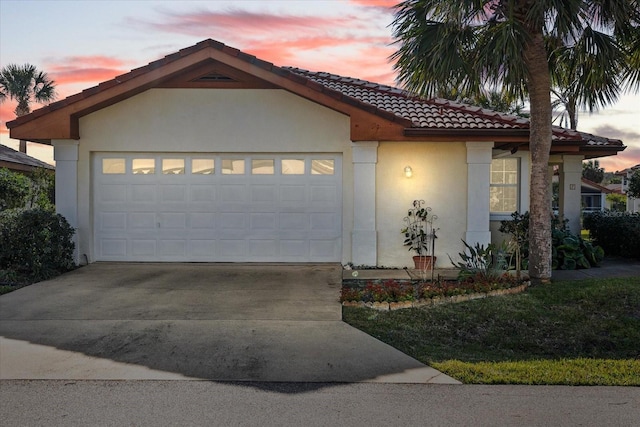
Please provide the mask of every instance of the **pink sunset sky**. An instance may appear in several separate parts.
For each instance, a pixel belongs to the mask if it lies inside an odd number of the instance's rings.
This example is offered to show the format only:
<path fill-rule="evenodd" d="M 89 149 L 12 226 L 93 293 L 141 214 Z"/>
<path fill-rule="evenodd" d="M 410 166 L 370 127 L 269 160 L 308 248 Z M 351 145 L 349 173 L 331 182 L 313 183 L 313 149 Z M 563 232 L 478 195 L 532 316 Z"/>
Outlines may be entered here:
<path fill-rule="evenodd" d="M 54 1 L 0 0 L 0 65 L 30 63 L 47 72 L 57 83 L 58 100 L 208 38 L 217 40 L 280 66 L 293 66 L 316 71 L 326 71 L 394 86 L 395 75 L 388 58 L 395 50 L 391 40 L 394 0 L 191 1 Z M 608 171 L 620 170 L 640 163 L 640 94 L 627 94 L 617 103 L 595 114 L 582 113 L 579 118 L 579 130 L 621 140 L 629 147 L 619 155 L 601 159 L 600 164 Z M 9 138 L 5 122 L 13 119 L 14 102 L 0 103 L 0 143 L 17 149 L 18 142 Z M 30 155 L 52 163 L 52 147 L 31 142 L 27 150 Z"/>

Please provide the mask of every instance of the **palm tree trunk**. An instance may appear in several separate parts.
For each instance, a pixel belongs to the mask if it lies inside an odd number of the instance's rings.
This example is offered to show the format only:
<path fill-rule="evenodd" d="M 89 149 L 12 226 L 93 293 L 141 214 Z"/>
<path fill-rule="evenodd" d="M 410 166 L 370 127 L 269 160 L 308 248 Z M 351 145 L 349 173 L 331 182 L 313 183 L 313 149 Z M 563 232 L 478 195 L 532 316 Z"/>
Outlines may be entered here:
<path fill-rule="evenodd" d="M 531 175 L 530 180 L 530 243 L 529 270 L 532 281 L 535 284 L 550 282 L 551 277 L 551 220 L 550 185 L 548 171 L 548 167 L 552 138 L 552 112 L 550 94 L 551 84 L 548 66 L 547 55 L 542 34 L 532 34 L 532 40 L 524 46 L 524 58 L 529 70 L 528 85 L 531 112 L 530 124 Z"/>

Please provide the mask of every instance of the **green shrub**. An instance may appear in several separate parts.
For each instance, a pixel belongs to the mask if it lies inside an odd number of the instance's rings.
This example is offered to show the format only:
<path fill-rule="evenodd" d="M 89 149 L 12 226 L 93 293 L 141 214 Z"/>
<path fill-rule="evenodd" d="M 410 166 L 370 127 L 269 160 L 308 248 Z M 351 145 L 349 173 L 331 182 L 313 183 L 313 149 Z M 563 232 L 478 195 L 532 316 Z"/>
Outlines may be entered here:
<path fill-rule="evenodd" d="M 458 275 L 458 280 L 461 281 L 472 279 L 483 282 L 489 282 L 498 281 L 503 277 L 507 270 L 509 265 L 506 255 L 506 245 L 499 247 L 493 244 L 489 244 L 486 248 L 478 242 L 474 247 L 470 246 L 466 241 L 462 240 L 467 251 L 458 254 L 462 262 L 455 262 L 449 257 L 453 266 L 459 270 Z"/>
<path fill-rule="evenodd" d="M 49 210 L 54 210 L 54 175 L 49 171 L 40 167 L 29 175 L 11 171 L 6 168 L 0 168 L 0 211 L 9 209 L 26 208 L 33 208 L 37 207 Z"/>
<path fill-rule="evenodd" d="M 640 213 L 616 212 L 594 212 L 584 216 L 583 224 L 585 229 L 589 230 L 590 236 L 594 243 L 601 246 L 608 254 L 620 256 L 640 259 Z"/>
<path fill-rule="evenodd" d="M 0 168 L 0 211 L 8 209 L 21 208 L 26 206 L 31 192 L 31 180 L 25 175 L 11 171 L 6 168 Z"/>
<path fill-rule="evenodd" d="M 604 250 L 599 246 L 594 246 L 589 242 L 584 240 L 579 236 L 573 235 L 567 230 L 554 229 L 552 232 L 552 268 L 565 270 L 584 269 L 599 265 L 604 257 Z"/>
<path fill-rule="evenodd" d="M 64 217 L 49 210 L 37 208 L 25 210 L 14 209 L 0 212 L 0 270 L 9 271 L 32 282 L 48 279 L 69 270 L 74 267 L 73 257 L 74 245 L 72 241 L 74 231 Z"/>
<path fill-rule="evenodd" d="M 569 221 L 554 215 L 551 219 L 552 233 L 552 268 L 565 270 L 586 269 L 599 265 L 602 260 L 607 249 L 584 240 L 581 236 L 572 234 L 567 225 Z M 523 268 L 527 268 L 528 262 L 529 248 L 528 244 L 529 216 L 528 212 L 521 214 L 514 212 L 511 220 L 501 220 L 500 232 L 507 233 L 512 236 L 512 240 L 519 249 L 522 260 L 521 264 Z"/>

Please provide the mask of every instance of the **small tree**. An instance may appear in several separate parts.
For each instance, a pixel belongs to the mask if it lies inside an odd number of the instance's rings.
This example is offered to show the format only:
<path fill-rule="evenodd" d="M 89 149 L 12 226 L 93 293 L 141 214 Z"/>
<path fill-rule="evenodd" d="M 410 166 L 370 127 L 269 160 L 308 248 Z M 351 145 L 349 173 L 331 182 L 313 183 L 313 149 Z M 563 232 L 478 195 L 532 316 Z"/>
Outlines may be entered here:
<path fill-rule="evenodd" d="M 626 205 L 627 199 L 625 195 L 617 193 L 611 193 L 606 196 L 606 200 L 610 203 L 611 210 L 615 212 L 624 212 L 626 209 Z"/>
<path fill-rule="evenodd" d="M 636 198 L 640 198 L 640 169 L 638 169 L 630 176 L 627 192 L 628 197 Z"/>
<path fill-rule="evenodd" d="M 598 160 L 593 161 L 589 159 L 589 161 L 582 163 L 582 177 L 588 180 L 599 184 L 603 181 L 605 173 L 603 168 L 600 168 Z"/>
<path fill-rule="evenodd" d="M 527 259 L 529 250 L 528 246 L 529 236 L 529 216 L 528 212 L 521 214 L 514 212 L 511 214 L 512 220 L 502 220 L 499 231 L 511 235 L 511 246 L 514 248 L 515 256 L 516 276 L 518 280 L 521 278 L 521 270 L 523 265 L 523 259 Z"/>

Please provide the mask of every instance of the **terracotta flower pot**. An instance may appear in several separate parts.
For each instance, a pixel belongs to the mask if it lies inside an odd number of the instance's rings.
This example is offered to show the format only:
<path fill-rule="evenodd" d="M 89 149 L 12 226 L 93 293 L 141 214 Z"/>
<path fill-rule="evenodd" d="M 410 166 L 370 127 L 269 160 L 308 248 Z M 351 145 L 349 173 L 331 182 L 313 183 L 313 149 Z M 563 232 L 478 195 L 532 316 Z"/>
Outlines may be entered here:
<path fill-rule="evenodd" d="M 434 267 L 436 262 L 437 258 L 436 256 L 430 256 L 426 255 L 428 256 L 414 256 L 413 258 L 415 266 L 416 269 L 421 270 L 429 270 L 432 268 L 432 264 Z"/>

